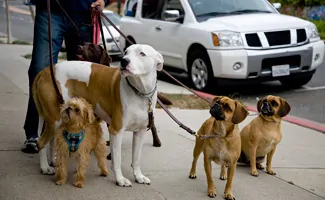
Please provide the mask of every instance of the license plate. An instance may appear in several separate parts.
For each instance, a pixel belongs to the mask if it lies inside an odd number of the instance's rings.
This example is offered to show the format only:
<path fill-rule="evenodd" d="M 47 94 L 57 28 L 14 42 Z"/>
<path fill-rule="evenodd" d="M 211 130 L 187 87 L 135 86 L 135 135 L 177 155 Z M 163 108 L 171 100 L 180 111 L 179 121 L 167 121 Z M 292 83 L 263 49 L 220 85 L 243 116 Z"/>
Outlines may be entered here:
<path fill-rule="evenodd" d="M 278 65 L 276 66 L 272 66 L 272 76 L 274 77 L 285 76 L 290 75 L 290 65 Z"/>

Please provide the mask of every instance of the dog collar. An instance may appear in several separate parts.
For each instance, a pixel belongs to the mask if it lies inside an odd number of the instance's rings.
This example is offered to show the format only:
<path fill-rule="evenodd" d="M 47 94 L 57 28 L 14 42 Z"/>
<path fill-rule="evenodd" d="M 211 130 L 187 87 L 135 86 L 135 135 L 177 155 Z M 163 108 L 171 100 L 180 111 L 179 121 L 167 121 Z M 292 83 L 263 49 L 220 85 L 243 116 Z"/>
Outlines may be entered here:
<path fill-rule="evenodd" d="M 78 133 L 71 133 L 65 130 L 62 131 L 62 133 L 68 145 L 69 150 L 70 152 L 74 152 L 77 151 L 80 144 L 83 141 L 85 133 L 84 129 L 83 129 Z"/>
<path fill-rule="evenodd" d="M 154 122 L 153 115 L 152 102 L 152 98 L 155 93 L 157 89 L 157 82 L 156 80 L 155 86 L 151 92 L 147 93 L 142 93 L 130 83 L 127 77 L 126 76 L 126 80 L 131 89 L 138 95 L 141 97 L 146 98 L 148 98 L 149 102 L 148 103 L 148 118 L 149 120 L 147 128 L 148 128 L 147 131 L 153 126 Z"/>

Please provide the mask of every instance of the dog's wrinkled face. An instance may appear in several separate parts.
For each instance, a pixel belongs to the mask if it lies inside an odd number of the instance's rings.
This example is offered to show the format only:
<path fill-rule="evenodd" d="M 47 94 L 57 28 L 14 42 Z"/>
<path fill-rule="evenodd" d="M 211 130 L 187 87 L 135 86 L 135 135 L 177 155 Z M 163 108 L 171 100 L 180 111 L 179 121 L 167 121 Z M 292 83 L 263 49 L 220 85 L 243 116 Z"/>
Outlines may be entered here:
<path fill-rule="evenodd" d="M 76 56 L 78 60 L 83 61 L 88 61 L 96 63 L 101 64 L 108 66 L 110 66 L 110 62 L 113 60 L 111 58 L 102 46 L 91 43 L 85 43 L 83 46 L 79 45 L 77 48 L 77 54 Z"/>
<path fill-rule="evenodd" d="M 91 104 L 90 104 L 85 100 L 81 98 L 73 98 L 69 100 L 61 107 L 60 117 L 61 116 L 62 123 L 70 126 L 81 127 L 82 127 L 89 123 L 92 123 L 95 119 L 94 113 Z"/>
<path fill-rule="evenodd" d="M 224 96 L 218 96 L 213 99 L 210 110 L 210 113 L 216 120 L 230 122 L 234 124 L 238 124 L 244 120 L 247 116 L 248 112 L 244 106 L 239 102 L 228 97 Z"/>
<path fill-rule="evenodd" d="M 121 61 L 121 65 L 120 70 L 121 70 L 121 74 L 125 76 L 144 76 L 157 71 L 161 71 L 163 67 L 163 61 L 164 63 L 163 57 L 162 55 L 149 45 L 137 44 L 133 44 L 126 49 L 125 54 Z"/>
<path fill-rule="evenodd" d="M 289 114 L 291 107 L 286 100 L 283 99 L 278 96 L 268 95 L 259 100 L 257 104 L 257 108 L 258 112 L 262 114 L 263 116 L 268 117 L 277 116 L 281 118 Z"/>

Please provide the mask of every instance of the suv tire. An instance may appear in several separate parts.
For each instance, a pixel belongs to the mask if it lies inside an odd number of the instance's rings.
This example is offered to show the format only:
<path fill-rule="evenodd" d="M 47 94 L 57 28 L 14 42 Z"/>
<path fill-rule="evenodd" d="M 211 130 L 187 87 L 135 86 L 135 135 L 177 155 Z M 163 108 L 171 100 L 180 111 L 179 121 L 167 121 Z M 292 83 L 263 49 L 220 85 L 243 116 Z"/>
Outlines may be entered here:
<path fill-rule="evenodd" d="M 187 66 L 188 68 L 188 78 L 191 85 L 195 90 L 203 91 L 207 91 L 211 86 L 214 79 L 211 62 L 208 55 L 205 50 L 201 49 L 197 49 L 189 53 L 188 58 Z"/>

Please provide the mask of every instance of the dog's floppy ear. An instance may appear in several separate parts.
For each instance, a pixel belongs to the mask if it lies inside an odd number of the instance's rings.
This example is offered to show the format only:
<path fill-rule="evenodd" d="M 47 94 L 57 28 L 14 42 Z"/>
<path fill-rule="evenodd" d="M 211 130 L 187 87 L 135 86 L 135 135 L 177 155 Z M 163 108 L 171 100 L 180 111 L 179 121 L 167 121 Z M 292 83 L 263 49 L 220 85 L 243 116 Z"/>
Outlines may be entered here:
<path fill-rule="evenodd" d="M 90 104 L 86 106 L 85 111 L 85 121 L 86 119 L 88 123 L 92 123 L 95 119 L 95 116 L 91 105 Z"/>
<path fill-rule="evenodd" d="M 214 98 L 211 103 L 210 106 L 210 108 L 215 105 L 215 103 L 221 99 L 222 99 L 222 96 L 218 96 L 214 97 Z"/>
<path fill-rule="evenodd" d="M 246 108 L 239 102 L 235 101 L 235 109 L 233 113 L 232 122 L 232 123 L 237 124 L 238 124 L 245 120 L 249 113 L 248 112 Z"/>
<path fill-rule="evenodd" d="M 108 66 L 110 66 L 110 64 L 112 61 L 112 59 L 108 54 L 103 47 L 99 46 L 101 51 L 103 52 L 99 52 L 97 53 L 101 54 L 100 61 L 99 60 L 100 64 L 102 64 Z"/>
<path fill-rule="evenodd" d="M 261 98 L 257 103 L 257 108 L 259 114 L 260 112 L 260 108 L 261 110 L 262 102 L 267 98 L 265 97 Z"/>
<path fill-rule="evenodd" d="M 281 103 L 279 110 L 278 109 L 278 114 L 280 117 L 284 117 L 284 116 L 288 115 L 291 110 L 291 107 L 287 101 L 281 98 L 280 99 L 280 105 Z"/>
<path fill-rule="evenodd" d="M 157 51 L 156 53 L 157 61 L 157 71 L 161 71 L 163 69 L 163 65 L 164 61 L 162 54 Z"/>

